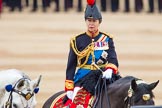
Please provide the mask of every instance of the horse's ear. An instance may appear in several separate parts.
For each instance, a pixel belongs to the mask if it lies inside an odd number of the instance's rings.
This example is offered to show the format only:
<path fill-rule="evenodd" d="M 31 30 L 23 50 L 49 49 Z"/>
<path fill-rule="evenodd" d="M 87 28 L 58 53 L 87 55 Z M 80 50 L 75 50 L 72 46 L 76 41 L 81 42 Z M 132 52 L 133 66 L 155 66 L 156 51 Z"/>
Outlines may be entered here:
<path fill-rule="evenodd" d="M 40 75 L 39 77 L 33 80 L 32 79 L 33 88 L 39 87 L 39 86 L 42 76 Z"/>
<path fill-rule="evenodd" d="M 149 89 L 152 90 L 158 85 L 159 81 L 159 80 L 156 82 L 152 83 L 148 85 Z"/>
<path fill-rule="evenodd" d="M 134 92 L 137 88 L 137 85 L 135 80 L 134 78 L 131 82 L 131 86 Z"/>
<path fill-rule="evenodd" d="M 32 81 L 32 82 L 34 90 L 34 93 L 38 93 L 39 91 L 39 86 L 42 76 L 41 75 L 36 79 Z"/>

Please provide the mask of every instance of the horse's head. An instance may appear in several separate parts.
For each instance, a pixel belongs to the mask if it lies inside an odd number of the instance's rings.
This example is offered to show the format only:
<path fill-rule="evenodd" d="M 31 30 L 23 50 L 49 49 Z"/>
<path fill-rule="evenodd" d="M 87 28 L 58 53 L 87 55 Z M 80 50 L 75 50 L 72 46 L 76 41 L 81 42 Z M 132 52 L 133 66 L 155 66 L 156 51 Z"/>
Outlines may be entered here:
<path fill-rule="evenodd" d="M 38 93 L 39 89 L 39 83 L 41 79 L 41 75 L 40 77 L 34 80 L 30 80 L 29 78 L 24 77 L 20 79 L 18 79 L 18 80 L 14 85 L 8 84 L 10 85 L 6 85 L 6 90 L 9 94 L 8 98 L 7 99 L 5 104 L 5 108 L 35 108 L 37 102 L 36 101 L 35 94 Z"/>
<path fill-rule="evenodd" d="M 134 105 L 154 105 L 154 99 L 153 101 L 154 95 L 152 91 L 157 85 L 159 82 L 159 81 L 149 84 L 148 84 L 141 80 L 135 80 L 135 79 L 131 81 L 131 86 L 129 87 L 132 88 L 132 92 L 131 94 L 131 89 L 130 90 L 130 94 L 128 93 L 130 96 L 129 96 L 130 98 L 132 94 L 132 99 L 134 101 L 132 101 Z"/>

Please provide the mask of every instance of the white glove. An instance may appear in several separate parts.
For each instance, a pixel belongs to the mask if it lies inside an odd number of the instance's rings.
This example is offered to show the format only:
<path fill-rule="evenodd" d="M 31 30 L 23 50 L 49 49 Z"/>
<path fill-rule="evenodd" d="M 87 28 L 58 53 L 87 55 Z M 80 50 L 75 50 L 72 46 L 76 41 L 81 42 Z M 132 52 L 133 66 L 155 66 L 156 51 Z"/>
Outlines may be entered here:
<path fill-rule="evenodd" d="M 67 91 L 66 94 L 68 98 L 72 100 L 73 96 L 73 91 Z"/>
<path fill-rule="evenodd" d="M 103 71 L 103 75 L 102 78 L 111 79 L 112 77 L 113 70 L 111 69 L 107 69 L 104 73 Z"/>

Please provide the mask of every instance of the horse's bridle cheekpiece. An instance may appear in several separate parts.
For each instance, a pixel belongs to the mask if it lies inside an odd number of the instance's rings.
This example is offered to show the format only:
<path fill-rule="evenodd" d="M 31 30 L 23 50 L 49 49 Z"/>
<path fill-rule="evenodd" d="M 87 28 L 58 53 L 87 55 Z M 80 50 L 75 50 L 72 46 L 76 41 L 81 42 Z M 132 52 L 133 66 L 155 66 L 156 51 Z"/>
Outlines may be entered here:
<path fill-rule="evenodd" d="M 127 98 L 126 96 L 124 100 L 125 104 L 125 108 L 129 108 L 134 105 L 134 103 L 132 98 L 134 94 L 134 89 L 133 91 L 131 84 L 128 91 L 128 93 Z M 150 94 L 143 94 L 142 98 L 144 101 L 148 101 L 151 97 Z M 138 85 L 142 83 L 147 83 L 143 81 L 139 79 L 139 80 L 136 81 L 137 86 Z"/>
<path fill-rule="evenodd" d="M 24 77 L 20 79 L 13 85 L 15 86 L 13 86 L 10 84 L 5 86 L 6 91 L 10 93 L 10 94 L 7 101 L 5 105 L 5 108 L 12 108 L 12 102 L 13 98 L 12 93 L 14 92 L 24 97 L 27 101 L 31 99 L 31 96 L 32 98 L 34 94 L 37 93 L 38 93 L 39 89 L 40 88 L 35 88 L 31 94 L 30 92 L 26 93 L 26 94 L 21 91 L 20 91 L 15 88 L 18 83 L 22 81 L 29 80 L 31 79 L 29 79 Z"/>

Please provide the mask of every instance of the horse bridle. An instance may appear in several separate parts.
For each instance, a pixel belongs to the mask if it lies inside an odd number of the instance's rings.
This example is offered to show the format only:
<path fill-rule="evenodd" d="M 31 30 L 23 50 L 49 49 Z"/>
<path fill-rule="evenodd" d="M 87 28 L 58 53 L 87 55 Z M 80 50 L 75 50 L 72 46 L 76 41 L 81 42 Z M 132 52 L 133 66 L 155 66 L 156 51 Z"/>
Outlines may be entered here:
<path fill-rule="evenodd" d="M 130 108 L 133 104 L 134 106 L 133 96 L 134 92 L 131 86 L 129 88 L 127 97 L 124 99 L 124 108 Z"/>
<path fill-rule="evenodd" d="M 13 92 L 18 94 L 24 97 L 27 101 L 32 97 L 33 97 L 34 93 L 34 90 L 31 94 L 30 92 L 26 93 L 26 94 L 21 91 L 20 91 L 16 89 L 15 88 L 17 84 L 21 81 L 25 80 L 29 80 L 30 79 L 24 77 L 20 79 L 15 83 L 15 84 L 10 92 L 8 99 L 5 105 L 5 108 L 12 108 L 12 104 L 13 98 L 12 94 Z M 24 107 L 26 108 L 29 106 Z"/>
<path fill-rule="evenodd" d="M 134 99 L 133 101 L 134 92 L 131 86 L 131 84 L 128 91 L 128 94 L 126 98 L 125 96 L 124 103 L 124 108 L 129 108 L 134 105 Z M 144 101 L 148 101 L 150 98 L 150 94 L 143 94 L 142 100 L 143 99 Z M 139 79 L 137 80 L 136 81 L 137 85 L 142 83 L 146 83 L 140 79 Z"/>

